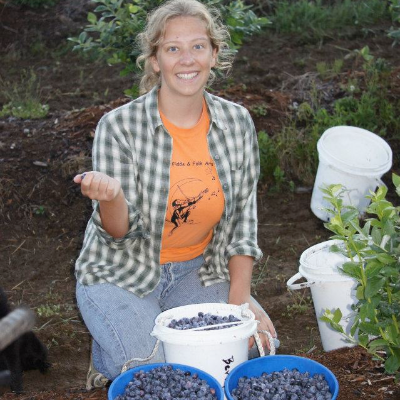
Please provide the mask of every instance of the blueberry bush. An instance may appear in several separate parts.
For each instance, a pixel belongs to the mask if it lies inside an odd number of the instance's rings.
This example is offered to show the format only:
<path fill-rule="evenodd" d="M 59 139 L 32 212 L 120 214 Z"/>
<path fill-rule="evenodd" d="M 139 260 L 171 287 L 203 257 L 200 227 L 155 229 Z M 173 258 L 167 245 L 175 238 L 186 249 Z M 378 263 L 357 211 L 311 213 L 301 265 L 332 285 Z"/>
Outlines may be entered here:
<path fill-rule="evenodd" d="M 89 12 L 87 18 L 89 23 L 80 36 L 68 39 L 75 43 L 74 49 L 92 53 L 104 57 L 110 65 L 121 64 L 125 67 L 121 74 L 126 75 L 137 71 L 136 60 L 140 53 L 135 41 L 137 34 L 143 30 L 148 13 L 161 4 L 163 0 L 136 0 L 132 1 L 116 0 L 92 0 L 99 5 L 93 12 Z M 250 5 L 246 5 L 242 0 L 236 0 L 228 2 L 221 0 L 203 0 L 204 3 L 218 10 L 229 31 L 231 40 L 229 44 L 232 51 L 236 51 L 242 45 L 244 38 L 261 31 L 262 28 L 270 23 L 268 17 L 257 17 Z"/>
<path fill-rule="evenodd" d="M 345 274 L 354 278 L 357 282 L 356 296 L 358 301 L 354 308 L 356 316 L 349 336 L 345 334 L 340 322 L 342 315 L 340 309 L 333 311 L 327 310 L 321 319 L 346 336 L 349 341 L 360 345 L 369 351 L 374 357 L 383 361 L 386 372 L 391 373 L 400 373 L 400 260 L 400 207 L 394 205 L 387 198 L 388 189 L 384 186 L 378 188 L 376 192 L 367 197 L 372 201 L 367 210 L 367 218 L 361 224 L 358 210 L 350 206 L 344 206 L 341 198 L 344 188 L 340 185 L 331 185 L 324 189 L 325 199 L 330 203 L 332 219 L 324 226 L 335 234 L 332 238 L 341 240 L 344 245 L 344 249 L 340 246 L 333 246 L 331 250 L 343 252 L 350 260 L 342 265 L 342 269 Z M 400 176 L 393 174 L 393 181 L 397 193 L 400 197 Z"/>

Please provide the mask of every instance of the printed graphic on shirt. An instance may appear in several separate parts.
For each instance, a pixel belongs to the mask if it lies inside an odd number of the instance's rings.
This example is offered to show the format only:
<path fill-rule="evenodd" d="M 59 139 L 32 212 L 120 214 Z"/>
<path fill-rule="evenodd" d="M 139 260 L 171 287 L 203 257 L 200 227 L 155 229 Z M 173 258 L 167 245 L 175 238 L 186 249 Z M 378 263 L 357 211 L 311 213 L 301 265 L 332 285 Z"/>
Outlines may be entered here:
<path fill-rule="evenodd" d="M 175 230 L 183 224 L 197 224 L 202 222 L 200 221 L 196 221 L 189 218 L 193 210 L 196 209 L 198 202 L 202 200 L 205 194 L 209 193 L 209 188 L 206 187 L 195 196 L 192 196 L 188 189 L 189 186 L 195 182 L 197 187 L 205 186 L 201 180 L 196 178 L 187 178 L 179 181 L 171 187 L 170 203 L 168 206 L 168 213 L 170 216 L 169 220 L 174 226 L 168 235 L 171 236 Z"/>

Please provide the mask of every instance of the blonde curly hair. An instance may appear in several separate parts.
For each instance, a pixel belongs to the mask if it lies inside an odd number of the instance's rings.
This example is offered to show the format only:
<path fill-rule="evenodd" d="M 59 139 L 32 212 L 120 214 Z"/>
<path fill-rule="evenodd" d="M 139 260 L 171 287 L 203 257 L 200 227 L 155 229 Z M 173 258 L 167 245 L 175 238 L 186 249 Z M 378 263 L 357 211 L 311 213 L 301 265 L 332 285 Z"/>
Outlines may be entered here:
<path fill-rule="evenodd" d="M 218 10 L 214 8 L 208 8 L 203 4 L 196 0 L 169 0 L 151 12 L 148 18 L 145 30 L 139 34 L 137 39 L 140 47 L 141 53 L 136 62 L 138 67 L 144 71 L 141 79 L 139 88 L 141 94 L 147 93 L 156 85 L 160 83 L 160 74 L 155 72 L 152 67 L 150 59 L 155 56 L 165 33 L 166 23 L 171 19 L 183 16 L 188 16 L 198 18 L 205 22 L 207 33 L 211 42 L 212 48 L 217 50 L 216 62 L 214 68 L 218 70 L 228 72 L 232 66 L 233 58 L 233 53 L 229 48 L 228 42 L 230 38 L 227 28 L 222 24 Z M 214 81 L 216 75 L 214 71 L 211 71 L 208 85 Z"/>

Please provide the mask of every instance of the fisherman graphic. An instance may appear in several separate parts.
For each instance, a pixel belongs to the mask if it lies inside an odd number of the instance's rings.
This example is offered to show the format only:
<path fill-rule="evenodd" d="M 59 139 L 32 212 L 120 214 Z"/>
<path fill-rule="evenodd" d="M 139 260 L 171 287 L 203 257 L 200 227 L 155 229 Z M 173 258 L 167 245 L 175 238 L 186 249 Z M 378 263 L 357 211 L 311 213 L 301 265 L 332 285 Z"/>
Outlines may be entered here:
<path fill-rule="evenodd" d="M 174 225 L 168 236 L 171 236 L 175 230 L 180 226 L 185 223 L 191 223 L 194 222 L 188 219 L 193 209 L 195 209 L 197 204 L 209 190 L 208 187 L 201 191 L 197 196 L 189 196 L 185 194 L 185 185 L 194 181 L 201 181 L 195 178 L 188 178 L 178 182 L 178 183 L 173 186 L 172 197 L 170 212 L 172 214 L 170 220 Z"/>

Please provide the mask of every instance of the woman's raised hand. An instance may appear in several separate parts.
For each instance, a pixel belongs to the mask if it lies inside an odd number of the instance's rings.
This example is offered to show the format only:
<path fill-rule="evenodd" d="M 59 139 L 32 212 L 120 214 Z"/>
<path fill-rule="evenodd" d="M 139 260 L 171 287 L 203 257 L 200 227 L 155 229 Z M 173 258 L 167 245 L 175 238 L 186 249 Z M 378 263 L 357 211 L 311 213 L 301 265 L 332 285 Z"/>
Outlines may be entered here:
<path fill-rule="evenodd" d="M 103 173 L 95 171 L 91 171 L 86 173 L 76 175 L 73 180 L 76 183 L 81 185 L 81 191 L 84 196 L 88 197 L 93 200 L 104 201 L 111 201 L 115 199 L 118 195 L 121 190 L 121 185 L 119 181 Z"/>

